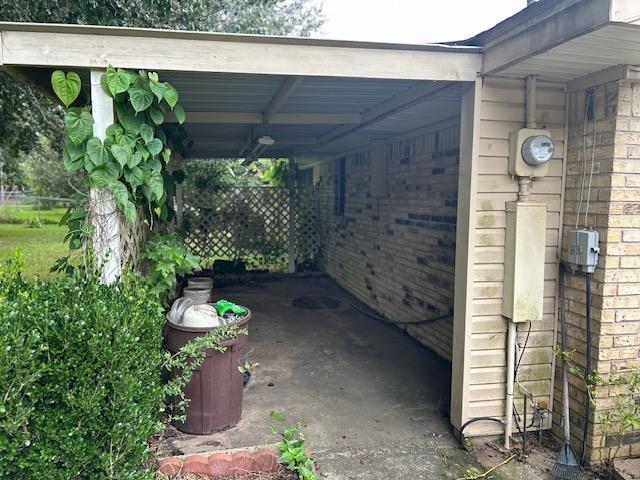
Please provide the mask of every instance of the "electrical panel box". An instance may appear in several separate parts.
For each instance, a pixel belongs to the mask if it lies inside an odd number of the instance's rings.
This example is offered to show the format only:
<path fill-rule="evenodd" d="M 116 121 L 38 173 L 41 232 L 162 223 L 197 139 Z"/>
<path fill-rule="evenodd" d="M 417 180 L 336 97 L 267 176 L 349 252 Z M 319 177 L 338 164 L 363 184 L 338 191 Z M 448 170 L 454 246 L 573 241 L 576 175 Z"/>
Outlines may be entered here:
<path fill-rule="evenodd" d="M 510 153 L 508 169 L 510 175 L 524 177 L 542 177 L 546 175 L 548 171 L 548 164 L 554 152 L 554 146 L 549 130 L 524 128 L 510 134 Z"/>
<path fill-rule="evenodd" d="M 584 272 L 593 273 L 597 264 L 599 252 L 599 235 L 597 231 L 588 229 L 572 230 L 569 236 L 569 253 L 568 262 L 578 267 Z"/>
<path fill-rule="evenodd" d="M 545 254 L 546 236 L 546 204 L 523 202 L 507 202 L 506 215 L 505 265 L 502 315 L 516 322 L 537 321 L 542 319 L 543 311 Z"/>

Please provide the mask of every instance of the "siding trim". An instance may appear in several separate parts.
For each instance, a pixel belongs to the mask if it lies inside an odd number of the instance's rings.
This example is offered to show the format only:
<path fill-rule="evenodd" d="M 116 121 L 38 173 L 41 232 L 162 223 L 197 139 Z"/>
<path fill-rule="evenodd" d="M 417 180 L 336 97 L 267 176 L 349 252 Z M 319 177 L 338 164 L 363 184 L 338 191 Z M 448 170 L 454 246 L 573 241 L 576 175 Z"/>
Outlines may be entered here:
<path fill-rule="evenodd" d="M 454 428 L 459 429 L 469 416 L 469 381 L 471 362 L 471 347 L 470 343 L 472 323 L 473 281 L 475 242 L 476 207 L 480 137 L 480 124 L 483 80 L 479 77 L 463 94 L 462 102 L 458 191 L 458 204 L 456 236 L 453 353 L 452 358 L 451 413 L 450 417 Z"/>

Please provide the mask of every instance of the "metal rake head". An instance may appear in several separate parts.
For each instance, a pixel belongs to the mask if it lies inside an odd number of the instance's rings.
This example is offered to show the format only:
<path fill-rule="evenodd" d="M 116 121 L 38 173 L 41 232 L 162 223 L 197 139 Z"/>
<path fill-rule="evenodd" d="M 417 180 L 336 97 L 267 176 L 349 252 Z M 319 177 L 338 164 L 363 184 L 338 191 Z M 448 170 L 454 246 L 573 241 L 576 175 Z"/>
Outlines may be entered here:
<path fill-rule="evenodd" d="M 552 470 L 552 480 L 584 480 L 585 478 L 581 467 L 577 459 L 577 457 L 573 448 L 569 442 L 565 441 L 559 453 L 555 464 Z"/>

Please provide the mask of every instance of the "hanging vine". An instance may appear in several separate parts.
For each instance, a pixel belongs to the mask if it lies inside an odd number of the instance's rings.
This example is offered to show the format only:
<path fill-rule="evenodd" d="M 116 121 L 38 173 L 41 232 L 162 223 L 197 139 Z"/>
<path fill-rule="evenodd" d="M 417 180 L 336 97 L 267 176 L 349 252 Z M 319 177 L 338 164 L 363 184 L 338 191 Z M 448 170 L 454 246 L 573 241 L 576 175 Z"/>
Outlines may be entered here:
<path fill-rule="evenodd" d="M 135 72 L 109 66 L 101 77 L 101 87 L 114 100 L 115 122 L 106 129 L 104 141 L 93 135 L 94 120 L 90 106 L 70 107 L 78 97 L 82 88 L 81 77 L 75 72 L 54 71 L 51 77 L 52 88 L 67 110 L 64 117 L 66 134 L 63 155 L 65 169 L 72 171 L 85 170 L 89 187 L 106 188 L 111 192 L 115 204 L 127 220 L 133 223 L 138 222 L 138 211 L 142 210 L 147 221 L 169 221 L 174 214 L 167 200 L 176 183 L 183 179 L 182 171 L 170 172 L 167 167 L 171 159 L 173 149 L 180 149 L 185 136 L 183 127 L 171 125 L 163 128 L 167 111 L 172 111 L 179 125 L 185 121 L 185 112 L 178 103 L 179 93 L 169 82 L 160 82 L 157 73 L 142 70 Z M 71 249 L 79 249 L 91 231 L 87 223 L 86 196 L 78 195 L 60 222 L 68 225 L 69 231 L 66 237 Z"/>

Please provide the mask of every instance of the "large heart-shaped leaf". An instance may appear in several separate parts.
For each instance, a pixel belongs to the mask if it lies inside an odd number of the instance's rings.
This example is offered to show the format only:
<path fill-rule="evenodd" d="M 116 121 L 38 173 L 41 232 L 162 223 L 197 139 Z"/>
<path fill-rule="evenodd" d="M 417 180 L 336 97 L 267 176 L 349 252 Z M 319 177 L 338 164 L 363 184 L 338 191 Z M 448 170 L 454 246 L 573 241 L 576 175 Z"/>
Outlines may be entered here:
<path fill-rule="evenodd" d="M 92 134 L 94 121 L 92 115 L 87 111 L 74 108 L 67 111 L 64 117 L 64 121 L 69 137 L 74 144 L 79 145 Z"/>
<path fill-rule="evenodd" d="M 81 145 L 77 145 L 68 139 L 66 139 L 64 146 L 64 152 L 68 155 L 70 159 L 74 161 L 80 159 L 84 156 L 85 152 L 85 148 Z"/>
<path fill-rule="evenodd" d="M 125 216 L 130 222 L 135 223 L 137 215 L 135 205 L 129 200 L 129 193 L 126 186 L 121 181 L 115 181 L 109 185 L 109 189 L 112 193 L 116 206 L 123 212 Z"/>
<path fill-rule="evenodd" d="M 112 136 L 115 138 L 116 142 L 120 136 L 123 135 L 124 132 L 121 126 L 117 124 L 113 124 L 109 126 L 108 126 L 106 130 L 106 135 L 108 136 Z"/>
<path fill-rule="evenodd" d="M 127 166 L 132 169 L 137 166 L 141 163 L 143 159 L 142 155 L 139 151 L 135 151 L 137 152 L 134 152 L 130 159 L 127 163 Z"/>
<path fill-rule="evenodd" d="M 133 155 L 133 152 L 130 147 L 126 146 L 122 146 L 117 144 L 111 146 L 110 150 L 116 160 L 121 167 L 124 167 L 131 159 Z"/>
<path fill-rule="evenodd" d="M 147 163 L 148 166 L 152 171 L 161 172 L 162 168 L 162 163 L 156 158 L 151 158 Z"/>
<path fill-rule="evenodd" d="M 137 220 L 137 211 L 134 203 L 129 200 L 125 203 L 121 209 L 123 212 L 126 218 L 133 224 L 135 224 Z"/>
<path fill-rule="evenodd" d="M 68 155 L 66 151 L 64 151 L 63 154 L 63 161 L 65 168 L 68 172 L 74 172 L 79 170 L 83 167 L 83 163 L 82 158 L 76 160 L 72 160 Z"/>
<path fill-rule="evenodd" d="M 102 165 L 108 162 L 109 158 L 109 154 L 107 150 L 100 139 L 96 137 L 92 137 L 87 143 L 87 154 L 94 165 Z"/>
<path fill-rule="evenodd" d="M 173 110 L 179 99 L 179 95 L 176 89 L 169 83 L 165 81 L 164 86 L 165 90 L 163 96 L 166 101 Z"/>
<path fill-rule="evenodd" d="M 150 108 L 148 112 L 151 119 L 156 125 L 159 125 L 163 123 L 164 119 L 164 114 L 162 110 L 158 107 L 154 105 Z"/>
<path fill-rule="evenodd" d="M 124 92 L 129 88 L 130 84 L 130 78 L 127 72 L 121 69 L 116 70 L 112 67 L 108 67 L 105 74 L 107 87 L 113 96 Z"/>
<path fill-rule="evenodd" d="M 149 108 L 153 101 L 153 94 L 149 91 L 145 89 L 141 88 L 137 88 L 129 90 L 129 95 L 131 104 L 136 112 L 141 112 Z"/>
<path fill-rule="evenodd" d="M 111 192 L 116 205 L 120 206 L 124 204 L 129 198 L 129 193 L 126 186 L 122 182 L 118 181 L 114 181 L 109 185 L 109 189 Z"/>
<path fill-rule="evenodd" d="M 89 176 L 92 184 L 97 187 L 101 187 L 109 185 L 113 182 L 118 179 L 119 175 L 119 171 L 117 166 L 112 162 L 99 166 L 96 166 Z"/>
<path fill-rule="evenodd" d="M 176 118 L 179 124 L 183 124 L 186 116 L 184 111 L 181 105 L 177 104 L 174 108 L 173 111 Z"/>
<path fill-rule="evenodd" d="M 164 183 L 163 178 L 160 172 L 155 171 L 151 171 L 148 182 L 148 186 L 150 190 L 152 198 L 156 200 L 161 198 L 164 192 Z"/>
<path fill-rule="evenodd" d="M 66 107 L 72 104 L 78 96 L 81 90 L 81 80 L 79 76 L 76 72 L 69 72 L 66 74 L 60 70 L 55 70 L 51 76 L 51 85 L 56 95 Z"/>
<path fill-rule="evenodd" d="M 155 138 L 154 139 L 147 143 L 146 142 L 146 146 L 149 152 L 152 156 L 158 155 L 162 150 L 163 146 L 162 142 L 159 139 Z"/>
<path fill-rule="evenodd" d="M 149 125 L 145 124 L 143 124 L 140 129 L 140 135 L 144 141 L 145 143 L 149 142 L 153 139 L 154 135 L 154 131 L 153 130 Z"/>
<path fill-rule="evenodd" d="M 163 98 L 166 90 L 165 84 L 163 83 L 155 83 L 151 82 L 149 85 L 150 88 L 157 98 L 159 103 Z"/>
<path fill-rule="evenodd" d="M 119 123 L 123 126 L 126 131 L 131 132 L 135 134 L 139 133 L 141 126 L 144 122 L 143 115 L 137 115 L 133 108 L 127 103 L 116 103 L 115 108 Z"/>
<path fill-rule="evenodd" d="M 135 167 L 124 171 L 124 176 L 125 178 L 132 188 L 135 193 L 136 188 L 144 183 L 144 175 L 142 171 L 139 167 Z"/>

